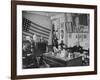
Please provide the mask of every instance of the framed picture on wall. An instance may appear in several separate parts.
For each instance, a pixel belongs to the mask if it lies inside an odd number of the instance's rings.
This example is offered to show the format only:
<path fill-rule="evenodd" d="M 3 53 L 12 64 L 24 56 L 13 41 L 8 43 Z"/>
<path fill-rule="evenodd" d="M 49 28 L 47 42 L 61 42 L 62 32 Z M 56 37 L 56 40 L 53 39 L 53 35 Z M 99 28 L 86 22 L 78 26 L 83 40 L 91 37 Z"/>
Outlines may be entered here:
<path fill-rule="evenodd" d="M 82 75 L 88 75 L 97 74 L 97 6 L 95 5 L 86 5 L 74 4 L 54 3 L 43 2 L 23 1 L 11 1 L 11 80 L 20 79 L 38 78 L 51 77 L 71 76 Z M 61 24 L 62 26 L 64 28 L 61 28 Z M 63 30 L 63 35 L 62 33 Z"/>

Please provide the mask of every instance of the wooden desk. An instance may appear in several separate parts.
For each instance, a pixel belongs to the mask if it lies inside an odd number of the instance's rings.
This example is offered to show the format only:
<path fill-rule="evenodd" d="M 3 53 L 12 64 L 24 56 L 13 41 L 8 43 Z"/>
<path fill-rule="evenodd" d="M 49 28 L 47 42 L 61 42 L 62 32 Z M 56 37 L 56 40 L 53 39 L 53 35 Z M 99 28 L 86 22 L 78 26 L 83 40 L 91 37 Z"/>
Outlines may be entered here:
<path fill-rule="evenodd" d="M 46 62 L 46 63 L 50 65 L 50 67 L 62 67 L 75 66 L 82 66 L 82 57 L 81 56 L 73 59 L 69 60 L 66 61 L 59 58 L 57 58 L 53 56 L 47 55 L 43 55 L 44 59 Z"/>

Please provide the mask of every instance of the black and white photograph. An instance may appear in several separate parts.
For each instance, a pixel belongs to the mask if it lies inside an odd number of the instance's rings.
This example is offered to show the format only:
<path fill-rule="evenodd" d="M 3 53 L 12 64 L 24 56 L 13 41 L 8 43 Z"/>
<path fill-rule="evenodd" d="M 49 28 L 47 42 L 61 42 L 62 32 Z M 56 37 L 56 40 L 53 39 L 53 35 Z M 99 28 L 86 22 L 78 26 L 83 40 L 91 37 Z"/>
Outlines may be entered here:
<path fill-rule="evenodd" d="M 38 2 L 34 2 L 14 1 L 16 2 L 12 2 L 12 50 L 12 54 L 11 58 L 12 64 L 11 63 L 12 69 L 12 77 L 15 79 L 38 78 L 53 77 L 66 76 L 83 75 L 96 74 L 97 72 L 97 45 L 97 41 L 96 43 L 97 36 L 96 31 L 97 33 L 97 27 L 96 23 L 97 18 L 96 13 L 97 15 L 97 7 L 92 5 L 81 5 L 67 4 Z"/>
<path fill-rule="evenodd" d="M 89 66 L 90 60 L 90 29 L 90 16 L 89 14 L 81 13 L 71 13 L 65 12 L 67 13 L 61 12 L 51 12 L 37 11 L 33 11 L 23 10 L 22 13 L 22 68 L 25 69 L 44 68 L 63 67 L 85 66 Z"/>

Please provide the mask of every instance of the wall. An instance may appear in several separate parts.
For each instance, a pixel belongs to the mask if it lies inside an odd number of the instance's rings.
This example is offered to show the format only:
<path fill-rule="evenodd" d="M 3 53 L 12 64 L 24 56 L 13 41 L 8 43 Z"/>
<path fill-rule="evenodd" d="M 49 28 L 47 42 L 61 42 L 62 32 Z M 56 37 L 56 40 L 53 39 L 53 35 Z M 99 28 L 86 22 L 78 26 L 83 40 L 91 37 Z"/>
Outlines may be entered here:
<path fill-rule="evenodd" d="M 64 41 L 65 39 L 65 33 L 64 29 L 65 31 L 64 27 L 65 28 L 64 24 L 65 22 L 65 17 L 64 13 L 61 14 L 53 16 L 51 16 L 52 22 L 54 25 L 54 29 L 59 31 L 56 33 L 56 35 L 58 39 L 58 43 L 61 43 L 62 39 L 63 41 L 65 43 L 67 42 Z M 63 30 L 63 32 L 64 30 L 64 34 L 61 34 L 61 30 Z M 60 36 L 63 35 L 64 35 L 63 38 Z M 62 27 L 63 27 L 63 28 L 62 29 Z"/>
<path fill-rule="evenodd" d="M 10 8 L 10 0 L 0 0 L 0 80 L 10 80 L 10 74 L 11 70 L 10 72 L 11 68 L 10 70 L 11 66 L 10 66 L 11 64 L 11 15 L 10 11 L 11 13 Z M 100 55 L 100 51 L 99 46 L 100 48 L 100 42 L 98 42 L 98 75 L 94 75 L 76 76 L 65 77 L 51 78 L 35 79 L 30 79 L 33 80 L 100 80 L 100 57 L 99 59 Z M 100 16 L 100 0 L 35 0 L 38 1 L 43 1 L 47 2 L 45 1 L 51 2 L 55 2 L 66 3 L 70 3 L 85 4 L 97 4 L 98 6 L 98 16 Z M 100 35 L 99 37 L 100 33 L 100 29 L 99 25 L 100 27 L 99 21 L 100 23 L 100 17 L 98 17 L 98 41 L 100 41 Z"/>
<path fill-rule="evenodd" d="M 55 30 L 59 30 L 58 31 L 56 34 L 58 39 L 58 41 L 60 44 L 63 39 L 64 45 L 65 43 L 68 47 L 72 47 L 78 44 L 84 48 L 82 49 L 88 49 L 89 47 L 89 36 L 90 38 L 89 34 L 91 33 L 88 33 L 89 29 L 88 31 L 88 26 L 82 25 L 83 24 L 83 20 L 81 25 L 79 22 L 79 20 L 80 17 L 76 17 L 77 18 L 75 19 L 79 19 L 77 20 L 74 21 L 78 21 L 74 23 L 77 25 L 73 25 L 73 19 L 72 21 L 73 16 L 75 16 L 75 14 L 74 13 L 70 14 L 72 13 L 61 13 L 63 14 L 60 13 L 59 15 L 51 16 L 52 22 L 54 24 Z M 77 29 L 77 27 L 80 27 L 80 29 L 79 33 L 74 31 L 78 30 Z M 62 37 L 61 29 L 62 30 L 64 31 L 63 38 Z M 84 14 L 80 14 L 83 16 L 84 16 Z M 87 17 L 86 18 L 84 21 L 86 21 Z M 85 30 L 82 30 L 83 29 Z M 88 32 L 85 32 L 86 31 Z"/>
<path fill-rule="evenodd" d="M 23 26 L 25 27 L 25 25 L 28 19 L 31 23 L 27 24 L 29 25 L 29 28 L 27 32 L 25 28 L 24 27 L 23 29 L 23 33 L 22 31 L 23 37 L 28 36 L 32 37 L 34 33 L 36 36 L 37 34 L 37 41 L 40 41 L 40 38 L 43 37 L 45 41 L 46 39 L 48 42 L 48 38 L 49 39 L 52 26 L 50 18 L 48 16 L 44 16 L 42 15 L 36 14 L 32 12 L 31 13 L 27 11 L 26 13 L 26 11 L 22 12 L 23 20 Z"/>
<path fill-rule="evenodd" d="M 23 16 L 25 17 L 31 21 L 37 24 L 47 28 L 50 29 L 51 29 L 52 24 L 51 23 L 50 17 L 45 16 L 41 15 L 28 12 L 24 13 L 26 12 L 23 12 Z"/>
<path fill-rule="evenodd" d="M 48 44 L 51 44 L 52 41 L 51 41 L 51 37 L 50 37 L 51 36 L 50 33 L 52 28 L 52 24 L 49 16 L 44 16 L 44 15 L 37 14 L 33 12 L 29 12 L 29 11 L 23 11 L 23 17 L 29 20 L 32 21 L 32 24 L 31 24 L 32 26 L 30 26 L 30 28 L 29 28 L 29 32 L 23 32 L 24 34 L 28 34 L 29 35 L 30 32 L 30 36 L 32 36 L 33 34 L 36 34 L 38 38 L 37 40 L 39 41 L 40 40 L 40 36 L 42 36 L 45 40 L 48 40 Z M 34 23 L 40 26 L 39 26 L 34 25 Z M 33 28 L 33 25 L 34 27 L 37 27 L 37 28 Z M 38 29 L 37 28 L 40 28 L 41 30 Z M 40 28 L 42 26 L 43 28 Z M 47 29 L 49 29 L 49 31 Z M 41 30 L 43 30 L 42 32 Z M 32 31 L 32 30 L 34 30 Z M 47 31 L 45 32 L 45 31 Z M 47 32 L 49 32 L 47 33 Z M 46 29 L 45 29 L 46 28 Z M 44 32 L 43 31 L 44 31 Z M 43 33 L 43 34 L 42 34 Z M 48 35 L 48 36 L 47 36 Z"/>

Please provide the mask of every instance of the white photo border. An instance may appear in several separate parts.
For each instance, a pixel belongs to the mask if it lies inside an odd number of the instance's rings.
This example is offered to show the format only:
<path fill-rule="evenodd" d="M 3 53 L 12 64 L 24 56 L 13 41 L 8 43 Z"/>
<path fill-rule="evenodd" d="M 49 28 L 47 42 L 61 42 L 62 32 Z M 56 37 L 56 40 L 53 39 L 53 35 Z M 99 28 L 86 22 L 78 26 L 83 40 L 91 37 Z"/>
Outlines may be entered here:
<path fill-rule="evenodd" d="M 94 71 L 95 67 L 94 69 L 94 16 L 95 12 L 94 14 L 94 9 L 90 9 L 76 8 L 66 8 L 54 7 L 38 6 L 21 5 L 20 5 L 17 5 L 17 54 L 16 52 L 17 56 L 17 75 L 30 75 L 34 74 L 32 75 L 40 74 L 44 74 L 59 73 L 65 73 L 78 72 L 93 71 Z M 88 66 L 70 67 L 69 69 L 69 67 L 53 68 L 44 68 L 44 69 L 42 68 L 38 69 L 40 68 L 32 69 L 22 69 L 22 10 L 31 11 L 41 11 L 56 12 L 64 12 L 68 13 L 66 12 L 73 13 L 83 13 L 90 14 L 90 65 Z"/>

